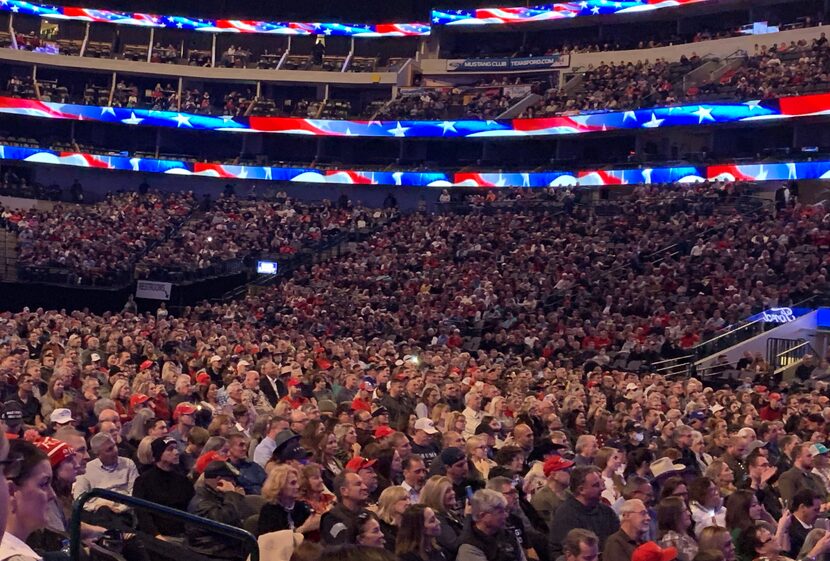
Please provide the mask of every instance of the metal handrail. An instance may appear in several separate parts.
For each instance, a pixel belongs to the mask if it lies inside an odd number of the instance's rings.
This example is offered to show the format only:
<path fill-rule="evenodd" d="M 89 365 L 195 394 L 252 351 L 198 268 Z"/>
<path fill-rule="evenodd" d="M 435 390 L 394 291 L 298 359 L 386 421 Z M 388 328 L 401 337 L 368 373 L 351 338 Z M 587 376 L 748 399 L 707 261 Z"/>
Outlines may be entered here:
<path fill-rule="evenodd" d="M 135 508 L 139 508 L 178 518 L 189 524 L 200 526 L 221 535 L 240 541 L 243 548 L 249 556 L 249 561 L 259 561 L 259 549 L 257 540 L 252 534 L 242 529 L 198 516 L 166 506 L 130 496 L 103 489 L 93 489 L 81 495 L 74 503 L 70 523 L 70 561 L 79 561 L 81 540 L 80 535 L 83 508 L 90 499 L 100 498 L 119 503 Z"/>
<path fill-rule="evenodd" d="M 695 355 L 691 354 L 689 355 L 685 355 L 683 356 L 666 359 L 660 361 L 652 362 L 651 365 L 654 366 L 660 365 L 665 363 L 674 362 L 691 358 Z"/>
<path fill-rule="evenodd" d="M 813 348 L 808 341 L 805 340 L 800 343 L 796 345 L 777 354 L 775 358 L 777 359 L 793 352 L 794 351 L 798 350 L 803 347 L 808 347 Z"/>

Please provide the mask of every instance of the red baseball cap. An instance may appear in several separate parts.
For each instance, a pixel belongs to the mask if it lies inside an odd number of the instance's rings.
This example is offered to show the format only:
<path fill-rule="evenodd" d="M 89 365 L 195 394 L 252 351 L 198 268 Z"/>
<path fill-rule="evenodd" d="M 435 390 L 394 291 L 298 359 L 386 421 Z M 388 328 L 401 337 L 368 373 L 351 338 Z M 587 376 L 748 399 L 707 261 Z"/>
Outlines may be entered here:
<path fill-rule="evenodd" d="M 182 415 L 192 415 L 198 410 L 192 403 L 183 402 L 178 404 L 174 410 L 173 415 L 173 419 L 176 420 Z"/>
<path fill-rule="evenodd" d="M 375 464 L 377 460 L 375 459 L 369 459 L 358 456 L 355 456 L 346 464 L 345 469 L 355 472 L 359 472 L 360 470 L 365 469 L 372 468 Z"/>
<path fill-rule="evenodd" d="M 390 427 L 386 425 L 382 425 L 377 427 L 373 433 L 375 438 L 384 438 L 396 432 Z"/>
<path fill-rule="evenodd" d="M 677 549 L 673 547 L 662 548 L 653 541 L 649 541 L 637 547 L 632 554 L 631 561 L 671 561 L 677 558 Z"/>
<path fill-rule="evenodd" d="M 227 461 L 227 456 L 220 454 L 218 450 L 212 450 L 200 456 L 194 464 L 194 471 L 199 474 L 202 474 L 207 466 L 213 461 Z"/>
<path fill-rule="evenodd" d="M 139 369 L 140 370 L 145 370 L 151 368 L 154 364 L 153 362 L 149 360 L 145 360 L 140 364 Z"/>
<path fill-rule="evenodd" d="M 130 408 L 133 409 L 138 405 L 142 404 L 150 400 L 149 396 L 144 394 L 138 393 L 134 394 L 130 397 Z"/>
<path fill-rule="evenodd" d="M 197 384 L 201 384 L 208 385 L 211 383 L 211 379 L 209 375 L 205 372 L 199 372 L 201 373 L 197 374 L 196 379 Z"/>
<path fill-rule="evenodd" d="M 568 469 L 574 465 L 574 462 L 565 459 L 557 454 L 553 454 L 545 459 L 543 466 L 543 470 L 545 477 L 549 477 L 552 473 Z"/>
<path fill-rule="evenodd" d="M 297 378 L 292 377 L 287 381 L 287 385 L 288 387 L 292 387 L 297 386 L 301 384 L 301 381 Z"/>

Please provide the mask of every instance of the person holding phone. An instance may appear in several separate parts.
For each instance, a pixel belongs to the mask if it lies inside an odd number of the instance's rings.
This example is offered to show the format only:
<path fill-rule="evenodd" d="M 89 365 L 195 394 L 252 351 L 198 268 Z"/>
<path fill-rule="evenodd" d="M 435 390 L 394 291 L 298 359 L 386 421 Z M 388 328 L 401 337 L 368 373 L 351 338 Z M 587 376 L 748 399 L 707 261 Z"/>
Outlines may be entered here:
<path fill-rule="evenodd" d="M 188 512 L 215 521 L 237 527 L 242 527 L 244 507 L 244 490 L 238 484 L 239 471 L 227 461 L 213 461 L 204 470 L 204 486 L 197 489 L 188 507 Z M 186 532 L 188 545 L 195 551 L 218 559 L 239 560 L 244 559 L 246 554 L 236 541 L 226 539 L 212 531 L 196 526 L 188 526 Z"/>

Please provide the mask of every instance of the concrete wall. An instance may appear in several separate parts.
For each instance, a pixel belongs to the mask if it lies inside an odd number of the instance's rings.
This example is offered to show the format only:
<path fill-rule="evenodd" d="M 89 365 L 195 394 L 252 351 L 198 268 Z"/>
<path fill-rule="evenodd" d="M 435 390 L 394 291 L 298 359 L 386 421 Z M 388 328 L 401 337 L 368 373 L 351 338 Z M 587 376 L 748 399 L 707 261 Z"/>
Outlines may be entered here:
<path fill-rule="evenodd" d="M 40 200 L 9 196 L 0 196 L 0 205 L 6 208 L 28 210 L 33 208 L 44 211 L 51 211 L 57 203 L 52 201 Z"/>
<path fill-rule="evenodd" d="M 216 68 L 158 63 L 152 63 L 124 60 L 58 55 L 8 49 L 0 49 L 0 61 L 24 63 L 75 70 L 82 69 L 109 73 L 114 72 L 167 77 L 170 81 L 180 78 L 240 82 L 281 82 L 297 84 L 317 83 L 339 85 L 405 85 L 406 72 L 401 72 L 400 83 L 398 72 L 370 73 L 338 72 L 228 68 Z"/>

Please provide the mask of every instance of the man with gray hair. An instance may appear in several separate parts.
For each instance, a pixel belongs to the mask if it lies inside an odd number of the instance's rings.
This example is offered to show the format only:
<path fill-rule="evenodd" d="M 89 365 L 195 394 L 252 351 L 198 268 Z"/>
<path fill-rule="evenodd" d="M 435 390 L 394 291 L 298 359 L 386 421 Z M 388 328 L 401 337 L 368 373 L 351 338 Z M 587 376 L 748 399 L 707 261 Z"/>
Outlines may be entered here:
<path fill-rule="evenodd" d="M 113 438 L 107 433 L 98 433 L 90 440 L 90 447 L 93 454 L 97 457 L 86 465 L 86 473 L 79 475 L 72 489 L 73 498 L 77 498 L 91 489 L 104 489 L 128 495 L 132 495 L 134 483 L 138 476 L 138 471 L 134 462 L 130 459 L 119 456 L 117 446 Z M 102 499 L 93 499 L 87 503 L 86 509 L 93 511 L 106 507 L 115 512 L 123 512 L 127 507 L 120 504 L 114 504 Z"/>
<path fill-rule="evenodd" d="M 620 529 L 606 540 L 603 552 L 603 561 L 630 561 L 634 550 L 643 543 L 648 532 L 651 518 L 644 502 L 638 499 L 628 499 L 622 505 L 620 511 Z"/>
<path fill-rule="evenodd" d="M 471 500 L 471 510 L 472 522 L 466 526 L 459 539 L 460 547 L 455 561 L 525 561 L 525 557 L 521 547 L 513 534 L 507 531 L 505 527 L 508 511 L 508 502 L 501 493 L 488 489 L 476 491 Z"/>
<path fill-rule="evenodd" d="M 519 501 L 519 495 L 513 481 L 509 478 L 501 476 L 490 478 L 485 488 L 501 493 L 507 502 L 507 515 L 505 527 L 508 531 L 514 534 L 517 541 L 527 558 L 537 559 L 539 555 L 535 552 L 537 547 L 546 548 L 546 537 L 534 529 L 530 521 L 522 511 Z"/>

